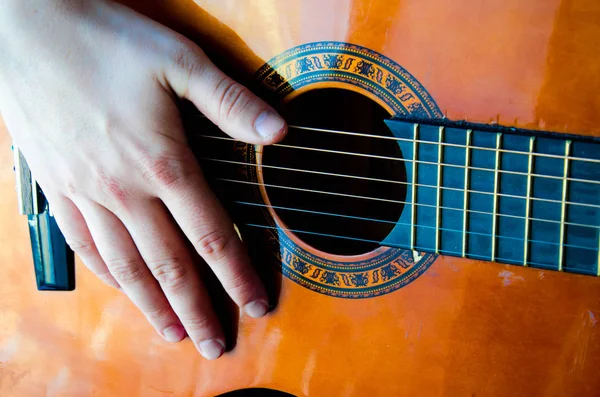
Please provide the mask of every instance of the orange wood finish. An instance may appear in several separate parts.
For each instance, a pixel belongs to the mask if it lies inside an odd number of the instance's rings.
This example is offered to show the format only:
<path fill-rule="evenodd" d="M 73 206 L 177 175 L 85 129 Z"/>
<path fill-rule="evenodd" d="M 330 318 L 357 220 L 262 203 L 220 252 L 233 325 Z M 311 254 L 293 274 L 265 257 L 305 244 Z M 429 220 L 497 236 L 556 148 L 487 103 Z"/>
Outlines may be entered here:
<path fill-rule="evenodd" d="M 203 360 L 188 340 L 175 345 L 164 343 L 125 296 L 105 286 L 77 262 L 77 290 L 67 293 L 36 291 L 26 220 L 18 215 L 9 136 L 3 127 L 0 132 L 0 396 L 209 396 L 246 387 L 269 387 L 301 396 L 417 395 L 428 396 L 597 396 L 600 392 L 600 325 L 600 278 L 439 256 L 426 273 L 404 288 L 378 298 L 349 300 L 317 294 L 283 277 L 278 308 L 264 319 L 240 318 L 236 348 L 214 363 Z M 362 45 L 384 54 L 410 71 L 429 92 L 449 119 L 600 136 L 600 3 L 594 0 L 493 0 L 478 2 L 463 0 L 287 0 L 172 0 L 159 2 L 128 1 L 136 8 L 194 38 L 219 60 L 235 66 L 238 78 L 247 79 L 268 59 L 294 46 L 313 41 L 336 40 Z"/>

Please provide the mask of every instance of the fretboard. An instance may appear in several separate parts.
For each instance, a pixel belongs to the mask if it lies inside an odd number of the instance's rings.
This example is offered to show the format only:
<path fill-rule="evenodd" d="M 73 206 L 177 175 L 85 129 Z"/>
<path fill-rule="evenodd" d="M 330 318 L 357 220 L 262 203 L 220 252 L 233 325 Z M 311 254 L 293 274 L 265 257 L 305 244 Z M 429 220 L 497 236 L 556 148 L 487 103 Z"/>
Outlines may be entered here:
<path fill-rule="evenodd" d="M 419 124 L 391 120 L 386 123 L 400 144 L 406 168 L 408 185 L 405 208 L 395 231 L 382 243 L 406 248 L 454 256 L 578 273 L 599 275 L 600 229 L 600 143 L 593 140 L 555 134 L 532 134 L 510 131 L 486 131 Z"/>

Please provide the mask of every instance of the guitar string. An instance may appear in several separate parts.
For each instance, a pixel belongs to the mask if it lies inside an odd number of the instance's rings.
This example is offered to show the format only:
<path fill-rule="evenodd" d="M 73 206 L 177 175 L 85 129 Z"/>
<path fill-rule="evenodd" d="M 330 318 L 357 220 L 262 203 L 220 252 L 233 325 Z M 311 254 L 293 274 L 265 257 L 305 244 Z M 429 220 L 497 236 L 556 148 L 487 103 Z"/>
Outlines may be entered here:
<path fill-rule="evenodd" d="M 352 156 L 403 162 L 434 165 L 436 166 L 440 163 L 421 160 L 403 159 L 393 157 L 360 153 L 334 150 L 308 147 L 282 144 L 277 143 L 268 146 L 279 147 L 311 151 Z M 600 185 L 600 181 L 587 180 L 569 177 L 537 174 L 533 173 L 529 174 L 525 172 L 502 170 L 498 170 L 487 168 L 442 163 L 440 164 L 445 167 L 451 167 L 455 168 L 491 172 L 498 172 L 502 174 L 509 174 L 535 177 L 542 178 L 554 179 L 562 181 L 567 180 L 567 181 L 594 184 Z M 229 137 L 220 137 L 205 135 L 197 135 L 197 137 L 220 140 L 233 141 L 238 141 Z M 477 147 L 471 147 L 470 146 L 471 150 Z"/>
<path fill-rule="evenodd" d="M 366 196 L 355 195 L 343 193 L 301 188 L 256 182 L 224 178 L 215 178 L 215 180 L 231 183 L 244 184 L 276 188 L 287 190 L 301 191 L 308 193 L 313 193 L 368 200 L 400 204 L 407 204 L 412 205 L 413 203 L 405 201 L 397 200 Z M 502 214 L 496 213 L 496 216 L 505 217 L 530 221 L 538 221 L 563 225 L 577 226 L 598 229 L 600 229 L 600 226 L 578 223 L 565 221 L 565 222 L 551 220 L 538 218 L 517 216 L 518 215 Z M 456 208 L 419 203 L 414 203 L 415 206 L 434 208 L 439 208 L 443 210 L 448 210 L 462 212 L 467 212 L 492 216 L 494 213 L 468 209 L 466 210 Z"/>
<path fill-rule="evenodd" d="M 343 135 L 348 135 L 372 138 L 377 138 L 398 141 L 415 142 L 419 143 L 460 148 L 466 149 L 467 147 L 472 150 L 472 149 L 523 155 L 529 156 L 529 152 L 506 149 L 474 146 L 470 145 L 452 144 L 452 143 L 411 139 L 376 135 L 347 131 L 335 130 L 301 126 L 293 125 L 289 125 L 288 128 L 316 132 L 320 132 Z M 569 156 L 540 153 L 531 152 L 532 156 L 536 156 L 546 158 L 552 158 L 573 161 L 596 163 L 600 164 L 600 160 Z M 417 124 L 420 126 L 429 126 L 425 124 Z M 434 126 L 430 126 L 434 128 L 441 128 Z M 452 128 L 450 127 L 442 127 L 445 128 Z"/>
<path fill-rule="evenodd" d="M 527 200 L 527 196 L 521 196 L 502 193 L 497 193 L 481 191 L 477 190 L 456 188 L 407 182 L 400 181 L 352 175 L 327 172 L 270 165 L 259 165 L 255 163 L 246 162 L 205 157 L 198 157 L 199 160 L 230 164 L 245 165 L 256 167 L 260 167 L 276 169 L 286 171 L 298 172 L 337 177 L 377 182 L 390 183 L 411 186 L 424 187 L 428 188 L 464 192 L 504 197 Z M 572 205 L 595 208 L 600 208 L 600 206 L 592 204 L 568 201 L 564 201 L 565 204 Z M 546 199 L 535 197 L 529 197 L 530 200 L 560 204 L 564 202 L 560 200 Z"/>
<path fill-rule="evenodd" d="M 470 145 L 452 144 L 453 143 L 410 139 L 412 138 L 402 138 L 347 131 L 294 125 L 288 125 L 288 129 L 295 129 L 307 131 L 328 133 L 342 135 L 349 135 L 369 138 L 390 140 L 412 142 L 460 148 L 466 148 L 504 153 L 524 155 L 528 156 L 530 152 L 496 148 L 482 147 Z M 593 163 L 600 163 L 600 159 L 593 159 L 570 156 L 531 152 L 531 156 L 535 156 L 544 158 L 567 159 L 570 161 L 577 161 Z M 402 123 L 423 126 L 437 128 L 441 127 L 425 124 L 404 122 Z M 201 115 L 198 117 L 209 120 L 212 123 L 206 116 Z M 441 126 L 444 128 L 453 128 L 451 127 Z"/>
<path fill-rule="evenodd" d="M 485 150 L 546 158 L 567 159 L 571 161 L 576 161 L 592 163 L 600 163 L 600 160 L 580 158 L 579 157 L 555 155 L 531 152 L 523 152 L 505 149 L 480 147 L 454 144 L 442 142 L 435 142 L 420 140 L 416 140 L 418 143 L 465 148 Z M 459 168 L 486 171 L 497 171 L 501 173 L 547 178 L 594 184 L 600 184 L 600 182 L 568 177 L 561 177 L 549 175 L 533 174 L 513 171 L 488 169 L 479 167 L 468 167 L 451 164 L 441 163 L 445 166 L 449 166 Z M 295 149 L 300 149 L 317 151 L 348 155 L 368 157 L 400 161 L 437 165 L 440 162 L 428 162 L 420 160 L 411 160 L 392 158 L 384 156 L 377 156 L 358 153 L 337 151 L 289 145 L 275 144 L 277 146 L 285 147 Z M 288 128 L 312 131 L 385 139 L 400 141 L 405 141 L 414 142 L 415 140 L 402 138 L 390 137 L 336 130 L 330 130 L 299 126 L 292 125 L 288 125 Z M 376 241 L 354 238 L 346 236 L 339 236 L 300 230 L 284 229 L 299 233 L 307 233 L 332 237 L 366 241 L 379 244 L 381 242 Z M 499 216 L 506 216 L 519 219 L 532 220 L 561 224 L 561 222 L 542 219 L 515 216 L 504 214 L 496 214 Z M 569 222 L 563 222 L 562 224 L 595 228 L 599 226 L 588 225 Z M 274 185 L 270 185 L 273 187 L 297 190 L 310 191 L 309 189 L 303 189 Z M 248 226 L 276 229 L 283 229 L 263 225 L 245 224 Z M 521 263 L 521 261 L 497 257 L 499 261 Z M 340 174 L 332 174 L 335 176 L 342 176 L 350 178 L 367 179 L 367 178 Z M 577 203 L 567 202 L 566 204 L 589 206 L 594 208 L 598 206 L 582 203 Z M 365 199 L 375 199 L 369 197 L 349 195 L 343 196 Z M 339 195 L 343 195 L 338 193 L 318 191 L 312 191 L 318 193 Z M 471 210 L 466 210 L 466 212 L 482 213 L 488 215 L 492 213 Z M 531 242 L 535 242 L 553 245 L 558 244 L 541 241 L 529 240 Z M 241 181 L 229 180 L 221 178 L 222 181 L 248 183 L 245 181 Z M 445 189 L 454 189 L 435 186 L 425 185 L 422 186 Z M 220 137 L 197 135 L 202 137 L 219 139 Z M 554 202 L 556 200 L 532 198 L 550 202 Z M 401 183 L 403 182 L 397 181 L 378 180 L 394 183 Z M 441 207 L 439 208 L 450 210 L 460 210 L 453 208 Z M 589 247 L 573 246 L 585 249 L 594 249 Z M 488 192 L 472 191 L 477 193 L 492 194 Z M 416 205 L 435 207 L 433 206 L 415 203 Z M 548 266 L 547 264 L 537 263 L 537 265 L 544 266 Z M 312 172 L 308 170 L 296 170 L 302 172 Z M 500 238 L 511 238 L 507 236 L 497 236 Z M 234 141 L 234 139 L 222 137 L 224 139 Z M 470 257 L 477 257 L 478 255 L 469 254 Z M 428 249 L 421 247 L 413 247 L 417 249 Z M 536 263 L 529 261 L 528 263 L 536 265 Z M 483 259 L 488 258 L 484 256 L 479 256 Z M 392 200 L 378 199 L 386 201 L 394 201 Z M 377 180 L 376 178 L 368 178 L 372 180 Z M 262 185 L 259 183 L 251 183 L 257 185 Z M 474 234 L 474 232 L 466 232 L 469 234 Z M 510 198 L 513 195 L 505 195 Z M 270 186 L 267 184 L 261 184 L 265 186 Z M 411 204 L 404 202 L 399 202 L 405 204 Z M 513 197 L 520 198 L 518 195 Z M 512 238 L 519 240 L 525 239 Z M 256 164 L 247 164 L 257 166 Z M 460 189 L 455 190 L 464 191 Z M 457 255 L 460 253 L 453 253 Z"/>
<path fill-rule="evenodd" d="M 376 223 L 384 223 L 412 227 L 413 224 L 401 222 L 385 220 L 376 218 L 362 217 L 336 213 L 308 210 L 299 208 L 279 206 L 269 205 L 261 203 L 256 203 L 241 201 L 230 201 L 234 204 L 244 206 L 252 206 L 264 208 L 268 208 L 312 214 L 365 221 Z M 462 230 L 423 225 L 414 225 L 414 227 L 428 229 L 451 232 L 457 232 L 461 234 L 476 235 L 486 237 L 490 237 L 494 236 L 491 234 L 469 231 L 465 232 Z M 496 238 L 515 240 L 523 242 L 526 241 L 530 243 L 537 243 L 555 246 L 558 246 L 562 244 L 540 240 L 530 239 L 501 235 L 495 235 Z M 577 248 L 595 251 L 598 248 L 566 243 L 562 246 L 567 247 Z"/>
<path fill-rule="evenodd" d="M 366 242 L 378 244 L 383 246 L 381 241 L 372 240 L 353 237 L 334 235 L 322 233 L 272 226 L 248 223 L 245 223 L 244 226 L 254 227 L 266 229 L 290 231 L 296 233 L 310 234 L 320 236 Z M 518 260 L 500 257 L 496 256 L 494 261 L 497 262 L 522 265 L 522 259 Z M 526 264 L 551 269 L 555 269 L 555 265 L 528 260 Z M 489 256 L 466 253 L 466 257 L 472 259 L 490 260 Z M 441 255 L 442 254 L 458 256 L 462 256 L 461 253 L 448 250 L 440 250 Z M 563 270 L 572 272 L 574 271 L 589 272 L 589 269 L 569 267 Z M 426 252 L 433 252 L 433 250 L 429 247 L 414 246 L 412 249 L 425 251 Z M 393 248 L 408 249 L 397 245 L 390 244 L 388 245 Z"/>

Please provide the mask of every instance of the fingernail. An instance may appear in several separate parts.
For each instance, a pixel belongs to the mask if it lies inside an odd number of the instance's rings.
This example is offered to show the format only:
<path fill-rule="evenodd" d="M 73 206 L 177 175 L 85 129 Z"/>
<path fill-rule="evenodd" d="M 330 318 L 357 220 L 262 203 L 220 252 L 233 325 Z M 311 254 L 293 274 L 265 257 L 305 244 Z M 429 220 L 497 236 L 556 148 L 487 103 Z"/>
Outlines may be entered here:
<path fill-rule="evenodd" d="M 213 360 L 219 358 L 223 354 L 224 350 L 224 345 L 219 341 L 214 339 L 212 340 L 207 340 L 200 342 L 200 351 L 203 356 L 208 360 Z"/>
<path fill-rule="evenodd" d="M 185 336 L 186 334 L 184 327 L 180 325 L 174 325 L 170 327 L 169 327 L 164 330 L 163 331 L 163 336 L 167 341 L 172 342 L 178 342 L 182 340 Z"/>
<path fill-rule="evenodd" d="M 244 308 L 245 311 L 250 317 L 257 318 L 263 317 L 268 311 L 268 306 L 264 301 L 256 300 L 245 305 Z"/>
<path fill-rule="evenodd" d="M 260 135 L 264 138 L 269 138 L 276 134 L 283 128 L 284 124 L 284 120 L 279 115 L 272 111 L 268 110 L 259 115 L 255 122 L 255 129 L 259 135 Z"/>

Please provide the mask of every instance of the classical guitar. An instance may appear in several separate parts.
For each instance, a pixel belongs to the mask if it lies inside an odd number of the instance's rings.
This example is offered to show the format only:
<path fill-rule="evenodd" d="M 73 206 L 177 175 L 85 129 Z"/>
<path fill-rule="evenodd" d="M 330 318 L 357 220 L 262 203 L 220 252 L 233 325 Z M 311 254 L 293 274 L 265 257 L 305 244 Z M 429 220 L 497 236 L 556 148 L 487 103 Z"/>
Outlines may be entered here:
<path fill-rule="evenodd" d="M 105 286 L 74 259 L 17 147 L 11 153 L 8 133 L 0 131 L 0 188 L 2 192 L 0 239 L 0 396 L 78 395 L 207 396 L 254 388 L 304 396 L 422 395 L 427 396 L 597 396 L 600 392 L 600 279 L 600 3 L 592 0 L 490 0 L 485 2 L 432 0 L 239 1 L 177 0 L 146 2 L 129 0 L 128 5 L 196 40 L 220 66 L 275 105 L 290 123 L 287 139 L 268 148 L 234 142 L 198 113 L 184 105 L 184 119 L 190 142 L 214 190 L 228 209 L 269 288 L 275 308 L 265 319 L 253 320 L 224 308 L 230 346 L 224 357 L 214 362 L 203 361 L 188 340 L 173 346 L 162 341 L 124 295 Z M 216 289 L 214 302 L 224 301 Z"/>

